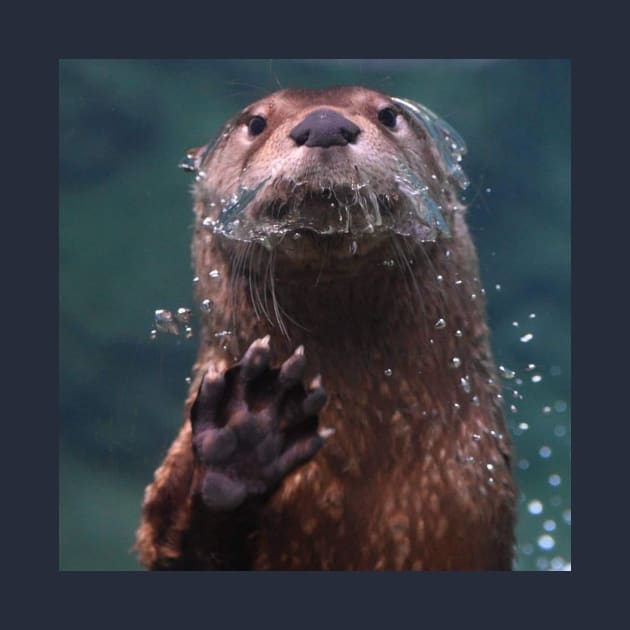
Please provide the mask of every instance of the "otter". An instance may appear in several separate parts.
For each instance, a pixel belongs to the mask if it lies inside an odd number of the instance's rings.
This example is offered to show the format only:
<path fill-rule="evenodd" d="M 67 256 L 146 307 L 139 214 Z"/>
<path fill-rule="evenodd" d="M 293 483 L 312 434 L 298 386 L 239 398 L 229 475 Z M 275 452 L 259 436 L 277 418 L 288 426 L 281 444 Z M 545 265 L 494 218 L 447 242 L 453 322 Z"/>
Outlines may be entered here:
<path fill-rule="evenodd" d="M 188 152 L 182 166 L 195 174 L 192 254 L 200 316 L 199 350 L 184 411 L 184 424 L 145 493 L 136 544 L 141 564 L 150 569 L 510 570 L 513 558 L 516 490 L 511 470 L 511 444 L 502 413 L 501 390 L 491 351 L 476 251 L 467 227 L 460 191 L 469 184 L 460 163 L 466 147 L 458 132 L 422 104 L 359 87 L 336 87 L 322 90 L 284 89 L 252 104 L 230 119 L 214 141 Z"/>

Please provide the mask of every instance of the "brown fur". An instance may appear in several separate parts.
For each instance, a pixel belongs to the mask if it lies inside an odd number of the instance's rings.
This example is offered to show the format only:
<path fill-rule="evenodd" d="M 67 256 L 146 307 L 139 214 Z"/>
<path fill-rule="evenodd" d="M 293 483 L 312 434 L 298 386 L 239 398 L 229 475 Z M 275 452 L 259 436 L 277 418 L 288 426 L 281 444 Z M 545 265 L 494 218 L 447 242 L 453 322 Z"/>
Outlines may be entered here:
<path fill-rule="evenodd" d="M 370 113 L 390 97 L 360 88 L 337 88 L 325 91 L 282 91 L 250 106 L 229 124 L 227 134 L 212 148 L 198 152 L 206 177 L 196 185 L 193 254 L 198 300 L 212 299 L 216 307 L 203 317 L 199 352 L 185 411 L 185 423 L 145 495 L 142 520 L 136 540 L 141 563 L 150 568 L 209 568 L 225 566 L 213 560 L 211 549 L 217 538 L 235 536 L 232 568 L 281 569 L 510 569 L 512 563 L 515 493 L 510 467 L 510 445 L 499 401 L 500 388 L 489 346 L 483 290 L 479 280 L 477 257 L 453 185 L 443 173 L 428 138 L 405 117 L 397 136 L 382 132 Z M 423 244 L 410 237 L 359 237 L 357 256 L 348 254 L 348 240 L 344 235 L 324 241 L 306 234 L 297 247 L 289 238 L 271 250 L 218 237 L 201 224 L 212 205 L 234 193 L 239 179 L 254 184 L 273 166 L 294 179 L 327 180 L 349 172 L 342 157 L 334 157 L 332 166 L 317 166 L 316 156 L 296 162 L 285 134 L 309 112 L 319 106 L 334 107 L 361 127 L 364 137 L 356 158 L 374 188 L 387 194 L 393 157 L 402 155 L 414 169 L 439 175 L 433 191 L 441 199 L 453 237 Z M 232 366 L 254 339 L 270 334 L 274 364 L 283 361 L 301 343 L 305 348 L 309 379 L 320 373 L 329 397 L 319 423 L 336 431 L 313 459 L 289 475 L 259 511 L 253 525 L 238 539 L 239 518 L 208 516 L 198 496 L 197 467 L 192 454 L 189 412 L 206 369 L 221 373 Z M 267 116 L 269 131 L 254 142 L 247 140 L 243 121 L 258 111 Z M 255 222 L 260 205 L 247 210 Z M 434 326 L 443 317 L 446 327 Z M 286 314 L 276 315 L 275 304 Z"/>

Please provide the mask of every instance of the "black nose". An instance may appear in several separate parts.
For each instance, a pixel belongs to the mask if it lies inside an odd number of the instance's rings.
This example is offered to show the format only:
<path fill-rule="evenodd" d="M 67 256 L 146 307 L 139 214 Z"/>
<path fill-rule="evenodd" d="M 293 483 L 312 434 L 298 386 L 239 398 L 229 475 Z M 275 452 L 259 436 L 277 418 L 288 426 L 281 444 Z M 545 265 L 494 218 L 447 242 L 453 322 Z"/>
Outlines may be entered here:
<path fill-rule="evenodd" d="M 289 135 L 295 141 L 298 146 L 317 147 L 326 148 L 332 146 L 342 146 L 355 141 L 360 129 L 353 123 L 334 110 L 326 109 L 319 109 L 312 112 L 301 122 L 293 128 Z"/>

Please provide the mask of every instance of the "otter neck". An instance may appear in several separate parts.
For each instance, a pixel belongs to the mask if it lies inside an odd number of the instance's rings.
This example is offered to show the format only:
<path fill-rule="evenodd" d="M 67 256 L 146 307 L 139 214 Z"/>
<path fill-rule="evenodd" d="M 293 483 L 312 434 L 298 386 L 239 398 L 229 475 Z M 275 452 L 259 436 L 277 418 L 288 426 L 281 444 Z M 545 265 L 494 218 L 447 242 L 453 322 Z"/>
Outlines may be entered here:
<path fill-rule="evenodd" d="M 351 405 L 347 392 L 379 391 L 385 415 L 400 408 L 417 417 L 452 408 L 464 412 L 474 401 L 475 395 L 496 391 L 484 317 L 484 301 L 475 265 L 471 265 L 470 254 L 450 241 L 444 243 L 418 244 L 410 257 L 414 264 L 407 266 L 398 261 L 392 266 L 382 264 L 366 265 L 360 273 L 336 278 L 313 271 L 296 273 L 277 268 L 272 285 L 246 269 L 239 271 L 233 260 L 214 251 L 210 257 L 218 266 L 220 283 L 205 278 L 198 298 L 206 294 L 215 302 L 215 309 L 204 326 L 204 334 L 198 366 L 219 359 L 228 364 L 234 363 L 255 338 L 270 335 L 274 363 L 281 363 L 299 344 L 305 347 L 309 378 L 317 374 L 325 375 L 327 385 L 343 407 Z M 271 321 L 262 313 L 263 304 Z M 216 335 L 227 330 L 228 336 Z"/>

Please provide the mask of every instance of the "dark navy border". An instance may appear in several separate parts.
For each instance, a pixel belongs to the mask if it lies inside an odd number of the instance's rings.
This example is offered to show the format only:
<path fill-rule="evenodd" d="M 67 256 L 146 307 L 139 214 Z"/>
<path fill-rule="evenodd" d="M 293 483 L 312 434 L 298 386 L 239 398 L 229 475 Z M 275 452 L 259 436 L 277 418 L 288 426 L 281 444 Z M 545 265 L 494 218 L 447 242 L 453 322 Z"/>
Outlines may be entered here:
<path fill-rule="evenodd" d="M 5 131 L 10 136 L 5 148 L 4 214 L 10 220 L 5 226 L 5 272 L 12 294 L 4 309 L 6 338 L 12 350 L 5 393 L 13 408 L 5 414 L 3 506 L 5 567 L 16 574 L 5 587 L 5 600 L 18 605 L 23 627 L 33 615 L 42 623 L 61 622 L 66 627 L 138 627 L 199 625 L 210 628 L 240 628 L 247 622 L 267 626 L 354 628 L 375 627 L 488 628 L 536 624 L 540 627 L 567 627 L 587 603 L 594 603 L 609 578 L 602 566 L 616 560 L 622 570 L 625 538 L 615 523 L 614 510 L 628 495 L 626 488 L 610 495 L 616 479 L 625 479 L 627 405 L 615 409 L 614 393 L 626 389 L 623 344 L 628 329 L 623 310 L 612 308 L 610 297 L 624 293 L 628 283 L 617 273 L 628 269 L 622 217 L 626 213 L 624 158 L 601 146 L 605 138 L 626 154 L 628 142 L 616 125 L 627 117 L 617 111 L 615 91 L 625 74 L 610 71 L 614 55 L 595 59 L 592 38 L 597 33 L 573 11 L 504 3 L 502 11 L 486 11 L 475 2 L 462 9 L 450 3 L 437 7 L 417 3 L 415 11 L 398 4 L 360 4 L 344 15 L 342 8 L 293 3 L 290 9 L 275 12 L 266 4 L 234 6 L 236 17 L 225 15 L 222 7 L 208 2 L 205 14 L 189 5 L 152 5 L 137 11 L 128 2 L 120 13 L 110 5 L 81 5 L 81 10 L 64 11 L 54 4 L 54 18 L 37 11 L 22 22 L 23 35 L 12 49 L 3 92 Z M 120 58 L 269 57 L 406 58 L 431 57 L 571 58 L 573 71 L 573 371 L 575 527 L 573 573 L 470 574 L 316 573 L 228 574 L 60 573 L 58 569 L 58 234 L 57 216 L 58 106 L 57 65 L 59 58 Z M 18 34 L 21 28 L 8 18 L 4 24 Z M 612 42 L 626 37 L 606 32 Z M 366 18 L 374 18 L 371 31 Z"/>

